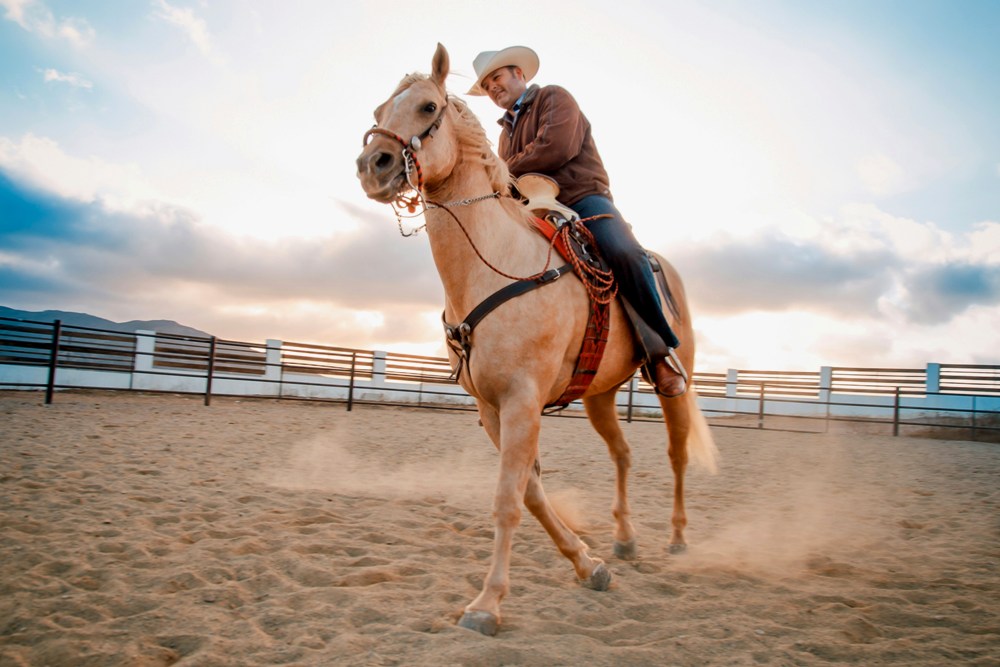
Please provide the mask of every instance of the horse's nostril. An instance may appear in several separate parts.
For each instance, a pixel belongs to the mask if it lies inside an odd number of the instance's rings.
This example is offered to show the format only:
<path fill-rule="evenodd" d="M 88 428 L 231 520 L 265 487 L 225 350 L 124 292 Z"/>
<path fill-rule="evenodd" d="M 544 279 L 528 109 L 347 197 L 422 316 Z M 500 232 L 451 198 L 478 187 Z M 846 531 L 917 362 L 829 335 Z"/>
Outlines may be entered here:
<path fill-rule="evenodd" d="M 379 153 L 374 160 L 374 164 L 377 169 L 382 170 L 386 169 L 390 165 L 392 161 L 392 156 L 387 153 Z"/>

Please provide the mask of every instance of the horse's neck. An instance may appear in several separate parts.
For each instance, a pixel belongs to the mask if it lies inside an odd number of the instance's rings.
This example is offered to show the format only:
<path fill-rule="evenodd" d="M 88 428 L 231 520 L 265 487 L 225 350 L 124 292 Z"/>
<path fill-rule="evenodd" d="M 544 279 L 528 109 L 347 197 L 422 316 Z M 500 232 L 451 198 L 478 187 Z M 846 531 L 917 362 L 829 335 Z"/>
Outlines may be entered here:
<path fill-rule="evenodd" d="M 498 199 L 489 199 L 464 206 L 449 207 L 469 234 L 467 238 L 458 223 L 447 211 L 440 209 L 429 209 L 427 230 L 434 259 L 445 290 L 446 298 L 446 315 L 451 319 L 462 318 L 485 298 L 510 281 L 489 267 L 486 262 L 511 275 L 528 276 L 541 270 L 546 261 L 547 247 L 539 235 L 511 215 Z M 483 195 L 491 192 L 488 178 L 467 178 L 447 189 L 447 196 L 457 199 Z M 444 202 L 440 191 L 434 199 Z M 478 256 L 475 248 L 483 255 L 483 260 Z"/>

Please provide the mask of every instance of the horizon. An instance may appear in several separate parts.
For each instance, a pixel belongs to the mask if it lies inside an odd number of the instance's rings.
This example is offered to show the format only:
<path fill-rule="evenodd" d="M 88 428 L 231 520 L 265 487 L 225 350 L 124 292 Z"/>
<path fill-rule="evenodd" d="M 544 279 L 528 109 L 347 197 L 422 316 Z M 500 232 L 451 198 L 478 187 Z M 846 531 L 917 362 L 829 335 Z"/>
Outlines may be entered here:
<path fill-rule="evenodd" d="M 693 308 L 700 368 L 914 367 L 928 363 L 1000 364 L 1000 131 L 997 123 L 1000 4 L 988 0 L 841 2 L 822 7 L 778 0 L 649 3 L 624 0 L 609 17 L 597 1 L 576 2 L 571 17 L 561 3 L 512 2 L 504 13 L 534 19 L 514 24 L 484 22 L 486 2 L 450 2 L 414 17 L 404 4 L 304 3 L 291 10 L 270 1 L 97 3 L 44 0 L 0 0 L 0 301 L 14 309 L 79 311 L 114 321 L 168 319 L 233 340 L 264 338 L 443 357 L 442 292 L 425 237 L 400 239 L 391 210 L 366 199 L 354 175 L 354 161 L 373 112 L 407 71 L 428 71 L 437 41 L 448 47 L 453 67 L 448 90 L 465 98 L 496 144 L 498 111 L 488 100 L 463 96 L 473 79 L 472 60 L 478 51 L 525 43 L 539 52 L 542 65 L 535 82 L 568 88 L 592 123 L 617 203 L 643 243 L 679 268 Z M 549 27 L 558 21 L 586 47 L 553 47 Z"/>

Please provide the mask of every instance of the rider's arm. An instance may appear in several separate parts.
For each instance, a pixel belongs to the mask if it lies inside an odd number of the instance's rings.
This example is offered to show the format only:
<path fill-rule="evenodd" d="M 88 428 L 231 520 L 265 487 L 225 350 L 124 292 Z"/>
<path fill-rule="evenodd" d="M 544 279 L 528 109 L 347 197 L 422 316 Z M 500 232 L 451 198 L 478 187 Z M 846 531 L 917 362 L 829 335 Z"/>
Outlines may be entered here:
<path fill-rule="evenodd" d="M 569 92 L 557 86 L 548 86 L 542 90 L 534 103 L 537 107 L 534 111 L 538 117 L 537 131 L 533 139 L 527 143 L 521 151 L 506 160 L 511 172 L 516 175 L 532 172 L 545 173 L 554 171 L 578 155 L 583 145 L 588 125 L 575 100 Z"/>

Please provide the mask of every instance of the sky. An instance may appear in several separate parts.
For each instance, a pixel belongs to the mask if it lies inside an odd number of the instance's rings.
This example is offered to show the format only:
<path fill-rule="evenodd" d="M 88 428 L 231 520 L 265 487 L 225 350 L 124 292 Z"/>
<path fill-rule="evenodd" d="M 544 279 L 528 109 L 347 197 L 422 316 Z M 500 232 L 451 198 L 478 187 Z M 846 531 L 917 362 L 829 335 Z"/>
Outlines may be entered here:
<path fill-rule="evenodd" d="M 439 0 L 434 3 L 246 0 L 0 0 L 0 305 L 26 310 L 71 309 L 115 320 L 172 319 L 228 339 L 247 341 L 280 340 L 443 356 L 442 291 L 425 234 L 403 239 L 389 207 L 366 200 L 353 164 L 375 109 L 409 71 L 427 72 L 438 41 L 450 51 L 449 91 L 467 99 L 495 143 L 499 110 L 484 98 L 467 97 L 475 54 L 521 43 L 537 50 L 542 64 L 534 82 L 567 87 L 591 122 L 618 205 L 644 245 L 664 255 L 681 271 L 693 307 L 700 369 L 817 370 L 821 365 L 919 369 L 928 363 L 999 364 L 1000 348 L 1000 3 L 995 0 L 747 0 L 574 2 Z"/>

